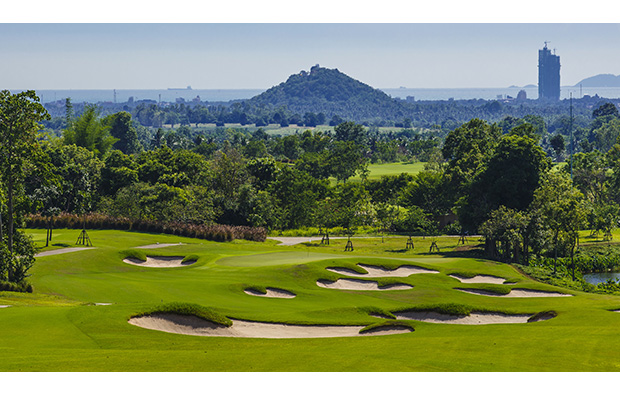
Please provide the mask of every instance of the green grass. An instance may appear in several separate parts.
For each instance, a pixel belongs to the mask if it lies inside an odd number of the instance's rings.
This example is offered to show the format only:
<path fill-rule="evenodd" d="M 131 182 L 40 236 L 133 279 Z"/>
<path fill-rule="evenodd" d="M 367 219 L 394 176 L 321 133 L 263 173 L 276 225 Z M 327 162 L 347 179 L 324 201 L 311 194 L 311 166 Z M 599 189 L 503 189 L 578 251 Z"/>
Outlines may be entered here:
<path fill-rule="evenodd" d="M 424 170 L 425 162 L 418 162 L 412 163 L 398 162 L 396 163 L 368 164 L 368 168 L 369 171 L 368 180 L 377 180 L 384 176 L 394 176 L 399 175 L 402 173 L 407 173 L 414 175 Z M 361 177 L 357 174 L 353 177 L 348 181 L 361 182 Z M 336 179 L 332 177 L 330 181 L 332 185 L 336 183 Z"/>
<path fill-rule="evenodd" d="M 458 238 L 437 237 L 442 254 L 428 253 L 431 239 L 414 238 L 415 250 L 404 250 L 407 237 L 353 239 L 355 252 L 344 253 L 345 240 L 333 240 L 331 246 L 278 246 L 273 243 L 239 241 L 219 243 L 167 235 L 132 232 L 88 231 L 95 249 L 38 258 L 32 272 L 33 294 L 0 292 L 0 305 L 12 306 L 0 309 L 0 370 L 5 371 L 617 371 L 620 367 L 619 313 L 609 311 L 620 308 L 620 297 L 571 291 L 571 298 L 497 298 L 465 293 L 455 288 L 469 288 L 505 290 L 524 288 L 568 293 L 566 289 L 537 282 L 509 265 L 455 254 Z M 324 325 L 359 325 L 370 329 L 387 325 L 415 326 L 412 333 L 382 336 L 311 339 L 259 339 L 187 336 L 144 329 L 128 324 L 129 317 L 161 310 L 201 314 L 213 320 L 243 319 L 252 321 Z M 411 290 L 379 291 L 343 291 L 317 287 L 316 280 L 346 277 L 327 271 L 326 267 L 355 267 L 358 263 L 393 268 L 406 263 L 439 271 L 388 280 L 413 285 Z M 558 317 L 541 322 L 471 326 L 394 320 L 393 312 L 410 309 L 428 309 L 453 312 L 492 311 L 533 315 L 553 311 Z M 143 251 L 147 254 L 184 256 L 198 259 L 194 265 L 175 268 L 147 268 L 122 263 L 126 251 L 139 251 L 134 247 L 156 243 L 183 243 L 182 245 Z M 497 286 L 459 283 L 450 273 L 482 274 L 506 278 L 515 284 Z M 297 295 L 291 299 L 260 298 L 243 293 L 246 288 L 265 289 L 269 287 L 287 290 Z M 57 229 L 53 242 L 74 245 L 80 230 Z M 44 230 L 28 230 L 36 239 L 44 242 Z M 387 279 L 373 279 L 385 283 Z"/>
<path fill-rule="evenodd" d="M 426 164 L 426 162 L 422 162 L 408 163 L 399 162 L 397 163 L 371 164 L 367 167 L 370 172 L 368 179 L 378 179 L 382 176 L 390 176 L 399 175 L 402 173 L 408 173 L 413 175 L 423 171 Z M 357 176 L 352 179 L 355 180 L 360 180 L 359 176 Z"/>

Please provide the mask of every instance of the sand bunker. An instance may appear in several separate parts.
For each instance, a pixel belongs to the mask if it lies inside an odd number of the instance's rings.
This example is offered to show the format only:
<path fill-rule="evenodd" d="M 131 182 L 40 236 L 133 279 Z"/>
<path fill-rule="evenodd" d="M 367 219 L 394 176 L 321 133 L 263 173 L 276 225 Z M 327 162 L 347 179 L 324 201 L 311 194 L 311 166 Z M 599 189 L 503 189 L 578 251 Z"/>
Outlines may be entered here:
<path fill-rule="evenodd" d="M 229 327 L 218 325 L 197 317 L 167 313 L 148 316 L 131 318 L 128 323 L 143 328 L 187 335 L 204 336 L 231 337 L 266 338 L 315 338 L 338 337 L 368 336 L 407 333 L 411 332 L 411 328 L 401 327 L 390 327 L 380 328 L 369 333 L 360 334 L 359 332 L 364 326 L 307 326 L 252 322 L 232 319 L 233 325 Z"/>
<path fill-rule="evenodd" d="M 350 276 L 368 277 L 372 278 L 377 277 L 407 277 L 412 274 L 429 273 L 439 273 L 438 271 L 432 270 L 410 265 L 403 265 L 393 270 L 389 270 L 379 266 L 360 264 L 356 265 L 364 269 L 369 273 L 362 274 L 346 268 L 333 267 L 325 268 L 328 270 L 340 274 Z"/>
<path fill-rule="evenodd" d="M 451 275 L 449 276 L 458 280 L 462 283 L 477 283 L 500 284 L 504 284 L 505 280 L 504 278 L 497 277 L 493 276 L 483 275 L 477 275 L 471 278 L 462 277 L 457 275 Z"/>
<path fill-rule="evenodd" d="M 194 261 L 189 261 L 183 262 L 184 257 L 174 256 L 160 256 L 158 257 L 147 257 L 146 261 L 142 261 L 134 258 L 127 258 L 123 260 L 123 262 L 134 265 L 138 266 L 149 267 L 161 268 L 168 267 L 178 267 L 187 266 L 196 262 Z"/>
<path fill-rule="evenodd" d="M 274 298 L 294 298 L 296 295 L 293 293 L 282 289 L 272 288 L 266 288 L 266 293 L 264 294 L 253 289 L 247 289 L 243 291 L 249 295 L 256 296 Z"/>
<path fill-rule="evenodd" d="M 6 308 L 11 307 L 11 305 L 0 305 L 0 308 Z"/>
<path fill-rule="evenodd" d="M 95 306 L 103 306 L 112 305 L 112 303 L 94 303 Z"/>
<path fill-rule="evenodd" d="M 168 247 L 173 246 L 178 246 L 184 244 L 182 243 L 165 243 L 159 244 L 161 243 L 154 243 L 156 244 L 152 244 L 141 246 L 135 247 L 133 248 L 140 249 L 151 249 Z"/>
<path fill-rule="evenodd" d="M 324 288 L 347 290 L 378 290 L 382 291 L 393 290 L 404 290 L 414 288 L 410 285 L 406 284 L 392 284 L 381 287 L 379 287 L 378 283 L 374 281 L 370 281 L 350 279 L 338 279 L 337 281 L 333 282 L 325 280 L 317 280 L 317 286 Z"/>
<path fill-rule="evenodd" d="M 432 323 L 471 325 L 527 323 L 532 315 L 509 315 L 501 313 L 484 313 L 480 312 L 476 313 L 472 312 L 469 316 L 444 314 L 431 311 L 411 311 L 407 312 L 394 313 L 397 319 L 414 320 Z M 539 318 L 538 320 L 544 320 Z"/>
<path fill-rule="evenodd" d="M 508 294 L 499 294 L 492 292 L 484 290 L 474 289 L 457 289 L 457 290 L 468 293 L 473 294 L 486 296 L 499 297 L 512 297 L 516 298 L 535 297 L 568 297 L 573 295 L 569 294 L 565 294 L 557 292 L 553 292 L 541 291 L 525 289 L 515 289 L 511 290 Z"/>

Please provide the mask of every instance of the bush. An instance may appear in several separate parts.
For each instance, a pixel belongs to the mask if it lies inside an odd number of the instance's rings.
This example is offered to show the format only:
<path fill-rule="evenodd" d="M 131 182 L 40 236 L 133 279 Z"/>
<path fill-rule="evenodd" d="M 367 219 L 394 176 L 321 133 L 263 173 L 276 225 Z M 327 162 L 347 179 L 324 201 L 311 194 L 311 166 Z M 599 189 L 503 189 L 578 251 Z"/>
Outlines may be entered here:
<path fill-rule="evenodd" d="M 31 237 L 17 230 L 13 237 L 13 255 L 9 251 L 7 245 L 4 240 L 0 241 L 0 281 L 15 284 L 23 284 L 16 287 L 16 292 L 32 292 L 25 290 L 27 286 L 26 279 L 29 275 L 28 272 L 35 262 L 35 247 Z"/>
<path fill-rule="evenodd" d="M 237 226 L 214 224 L 209 225 L 178 222 L 165 222 L 146 220 L 131 220 L 127 218 L 110 216 L 98 213 L 91 213 L 82 217 L 74 214 L 63 213 L 54 218 L 54 225 L 59 228 L 69 228 L 78 229 L 84 227 L 91 229 L 101 229 L 134 230 L 155 233 L 163 233 L 216 241 L 231 241 L 237 239 L 242 239 L 259 242 L 265 241 L 267 234 L 267 230 L 261 227 Z M 34 214 L 26 217 L 26 226 L 33 228 L 47 228 L 47 218 L 39 214 Z"/>
<path fill-rule="evenodd" d="M 25 281 L 19 282 L 21 283 L 16 283 L 4 281 L 0 281 L 0 291 L 19 292 L 28 293 L 32 293 L 33 289 L 32 285 Z"/>

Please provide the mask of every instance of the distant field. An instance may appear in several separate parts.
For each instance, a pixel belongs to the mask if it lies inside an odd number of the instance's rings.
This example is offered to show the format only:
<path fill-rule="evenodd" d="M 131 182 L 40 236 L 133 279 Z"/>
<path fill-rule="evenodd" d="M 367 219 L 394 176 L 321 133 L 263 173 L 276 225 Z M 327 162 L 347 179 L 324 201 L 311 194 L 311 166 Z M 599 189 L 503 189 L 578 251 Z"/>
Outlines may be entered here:
<path fill-rule="evenodd" d="M 311 127 L 293 124 L 286 127 L 282 127 L 278 124 L 272 124 L 262 127 L 258 127 L 253 124 L 242 125 L 238 123 L 227 123 L 222 127 L 215 126 L 217 125 L 212 123 L 210 124 L 198 124 L 198 126 L 191 124 L 191 129 L 212 130 L 218 128 L 225 128 L 245 129 L 252 132 L 260 128 L 270 135 L 283 135 L 281 136 L 291 135 L 297 133 L 302 133 L 306 130 L 317 131 L 332 131 L 335 127 L 326 125 L 319 125 L 315 127 Z M 397 132 L 403 129 L 400 127 L 379 127 L 379 132 Z M 169 124 L 165 124 L 161 127 L 164 129 L 170 129 L 173 127 Z M 175 129 L 179 127 L 179 125 L 175 125 Z"/>
<path fill-rule="evenodd" d="M 370 172 L 368 179 L 373 180 L 379 179 L 383 176 L 394 175 L 398 175 L 402 173 L 416 174 L 424 170 L 425 162 L 405 163 L 399 162 L 397 163 L 371 164 L 367 167 Z M 361 181 L 360 177 L 357 175 L 350 179 L 353 181 Z M 336 179 L 331 179 L 334 184 Z"/>

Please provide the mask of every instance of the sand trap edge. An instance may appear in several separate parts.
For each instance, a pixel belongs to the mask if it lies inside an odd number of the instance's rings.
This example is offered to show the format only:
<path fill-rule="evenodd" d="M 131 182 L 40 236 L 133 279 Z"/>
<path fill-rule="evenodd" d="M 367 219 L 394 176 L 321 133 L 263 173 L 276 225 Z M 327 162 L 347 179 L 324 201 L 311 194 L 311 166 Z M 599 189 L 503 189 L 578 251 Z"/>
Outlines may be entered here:
<path fill-rule="evenodd" d="M 408 290 L 413 288 L 413 285 L 399 283 L 395 284 L 390 284 L 379 288 L 378 281 L 353 279 L 340 279 L 333 281 L 320 279 L 316 281 L 317 286 L 328 289 L 363 291 L 379 291 L 402 290 Z"/>
<path fill-rule="evenodd" d="M 244 292 L 245 293 L 252 296 L 266 297 L 269 298 L 283 298 L 288 299 L 295 298 L 297 295 L 292 292 L 283 289 L 267 287 L 266 289 L 266 293 L 262 293 L 256 290 L 249 288 L 245 289 Z"/>
<path fill-rule="evenodd" d="M 143 267 L 159 268 L 182 267 L 190 266 L 197 261 L 194 260 L 183 262 L 184 257 L 180 256 L 147 256 L 147 260 L 143 261 L 133 258 L 127 258 L 123 259 L 123 262 L 131 265 Z"/>
<path fill-rule="evenodd" d="M 548 312 L 532 314 L 509 314 L 498 312 L 481 312 L 473 311 L 468 315 L 456 315 L 440 313 L 434 311 L 424 310 L 418 311 L 405 311 L 393 313 L 399 319 L 420 321 L 430 323 L 465 325 L 479 325 L 502 324 L 520 324 L 544 321 L 554 318 L 558 315 L 554 312 Z"/>
<path fill-rule="evenodd" d="M 458 288 L 453 288 L 456 290 L 467 293 L 477 295 L 495 297 L 504 297 L 523 298 L 546 297 L 569 297 L 575 295 L 551 291 L 544 291 L 527 289 L 523 289 L 517 288 L 513 289 L 507 294 L 501 294 L 490 291 L 480 289 L 470 288 L 472 289 Z"/>
<path fill-rule="evenodd" d="M 171 313 L 165 313 L 131 318 L 128 323 L 138 327 L 170 333 L 198 336 L 227 337 L 264 338 L 276 339 L 305 338 L 351 337 L 410 333 L 412 328 L 404 329 L 400 326 L 392 327 L 385 326 L 360 334 L 359 332 L 365 326 L 340 326 L 318 325 L 293 325 L 273 323 L 266 323 L 237 320 L 232 320 L 233 325 L 228 327 L 211 322 L 195 316 L 188 316 Z"/>
<path fill-rule="evenodd" d="M 505 284 L 506 279 L 501 277 L 488 275 L 477 275 L 470 278 L 459 276 L 455 274 L 450 274 L 449 277 L 456 279 L 462 283 L 476 283 L 499 284 Z"/>

